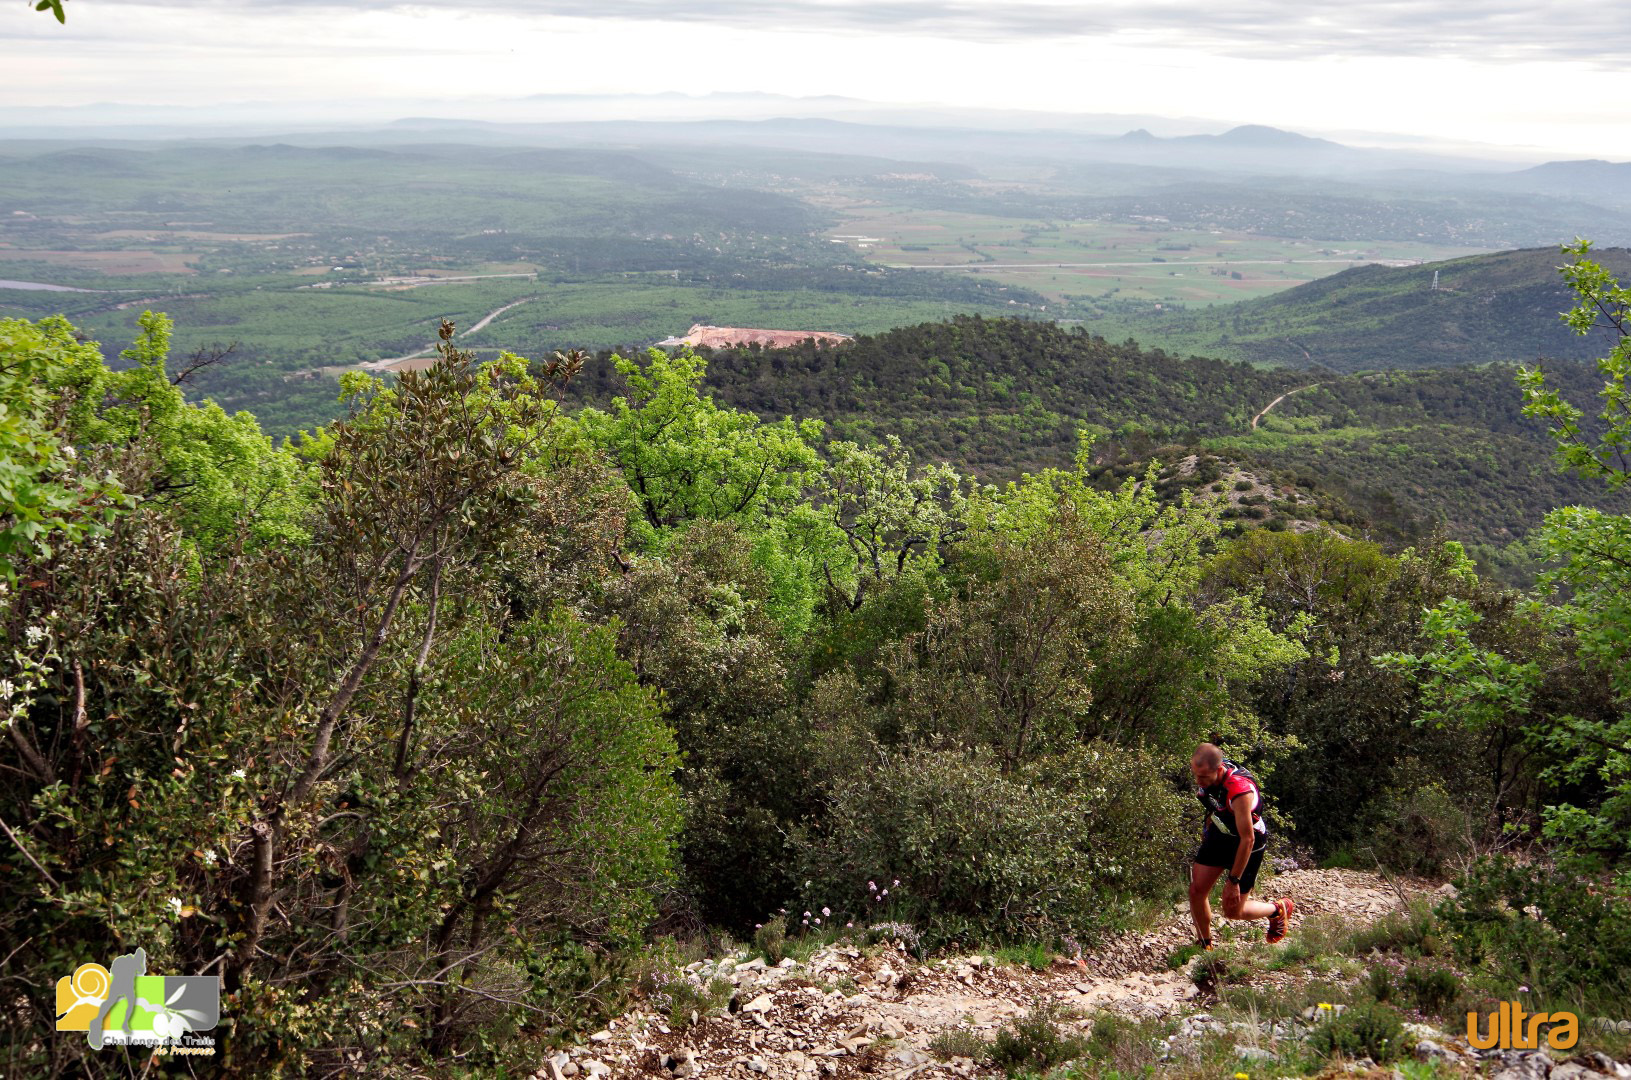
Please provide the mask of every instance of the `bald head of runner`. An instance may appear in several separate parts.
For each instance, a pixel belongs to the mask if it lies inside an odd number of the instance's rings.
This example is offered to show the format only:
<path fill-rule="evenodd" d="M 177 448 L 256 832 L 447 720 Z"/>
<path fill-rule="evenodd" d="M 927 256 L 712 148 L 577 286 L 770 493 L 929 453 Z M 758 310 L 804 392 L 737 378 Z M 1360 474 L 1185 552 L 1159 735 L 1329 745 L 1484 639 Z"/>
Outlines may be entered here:
<path fill-rule="evenodd" d="M 1195 749 L 1190 763 L 1192 774 L 1200 787 L 1210 786 L 1218 782 L 1222 769 L 1223 755 L 1219 747 L 1209 742 L 1202 742 Z"/>

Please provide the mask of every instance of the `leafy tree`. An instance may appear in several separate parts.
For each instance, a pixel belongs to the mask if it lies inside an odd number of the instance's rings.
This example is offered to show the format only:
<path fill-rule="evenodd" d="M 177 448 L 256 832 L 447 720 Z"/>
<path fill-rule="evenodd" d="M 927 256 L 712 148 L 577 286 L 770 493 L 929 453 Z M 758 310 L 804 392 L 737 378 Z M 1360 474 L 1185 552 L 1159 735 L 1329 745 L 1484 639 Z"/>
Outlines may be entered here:
<path fill-rule="evenodd" d="M 1574 779 L 1590 778 L 1600 784 L 1604 799 L 1597 807 L 1565 804 L 1551 808 L 1546 828 L 1550 834 L 1586 848 L 1615 853 L 1627 851 L 1626 828 L 1631 822 L 1631 516 L 1571 505 L 1549 514 L 1541 536 L 1549 555 L 1563 564 L 1542 576 L 1542 585 L 1568 592 L 1559 615 L 1573 635 L 1582 664 L 1605 673 L 1619 709 L 1609 717 L 1556 716 L 1540 734 L 1550 749 L 1563 757 L 1562 774 Z M 1520 377 L 1528 415 L 1549 419 L 1562 467 L 1621 490 L 1631 479 L 1631 398 L 1625 382 L 1631 373 L 1631 292 L 1589 256 L 1590 242 L 1581 240 L 1563 249 L 1575 259 L 1561 270 L 1580 300 L 1562 319 L 1579 335 L 1606 328 L 1612 339 L 1611 350 L 1596 363 L 1604 379 L 1595 441 L 1580 426 L 1582 413 L 1548 386 L 1542 368 L 1525 369 Z"/>
<path fill-rule="evenodd" d="M 102 425 L 112 443 L 88 443 L 80 458 L 107 458 L 122 489 L 147 493 L 100 538 L 34 553 L 0 611 L 7 649 L 31 672 L 27 694 L 12 696 L 0 799 L 7 871 L 0 879 L 0 946 L 25 976 L 26 1007 L 5 1019 L 14 1070 L 42 1075 L 82 1072 L 83 1040 L 39 1038 L 54 1028 L 53 980 L 82 961 L 139 941 L 161 971 L 222 971 L 229 987 L 221 1060 L 225 1070 L 258 1075 L 309 1068 L 379 1072 L 456 1053 L 476 1067 L 508 1068 L 506 1030 L 577 1023 L 554 980 L 587 949 L 631 942 L 651 917 L 679 822 L 673 735 L 661 719 L 658 697 L 617 654 L 617 633 L 570 612 L 612 567 L 626 507 L 570 430 L 556 431 L 553 399 L 515 357 L 478 371 L 445 330 L 442 361 L 391 386 L 354 380 L 355 415 L 313 440 L 316 503 L 287 544 L 248 543 L 253 518 L 240 509 L 237 534 L 203 547 L 187 532 L 188 506 L 154 493 L 173 467 L 151 425 Z M 228 475 L 239 491 L 257 478 Z"/>
<path fill-rule="evenodd" d="M 1541 535 L 1549 557 L 1562 563 L 1541 576 L 1540 587 L 1553 593 L 1554 607 L 1528 606 L 1533 619 L 1568 636 L 1566 651 L 1586 678 L 1603 677 L 1613 702 L 1606 710 L 1579 712 L 1539 699 L 1545 670 L 1539 663 L 1514 657 L 1509 650 L 1474 639 L 1478 616 L 1465 605 L 1448 600 L 1426 613 L 1424 627 L 1431 649 L 1390 659 L 1417 679 L 1430 708 L 1423 718 L 1480 729 L 1502 716 L 1515 715 L 1528 722 L 1530 736 L 1554 758 L 1547 777 L 1580 793 L 1546 808 L 1545 832 L 1577 854 L 1619 859 L 1630 848 L 1625 839 L 1631 820 L 1631 517 L 1571 505 L 1549 513 Z M 1548 420 L 1561 466 L 1619 490 L 1631 477 L 1626 451 L 1631 444 L 1631 402 L 1624 384 L 1631 369 L 1631 293 L 1590 256 L 1591 243 L 1581 240 L 1562 249 L 1574 259 L 1561 269 L 1579 301 L 1562 319 L 1578 334 L 1605 327 L 1614 341 L 1607 355 L 1598 361 L 1604 403 L 1593 431 L 1582 425 L 1583 411 L 1565 401 L 1540 366 L 1519 371 L 1525 414 Z"/>
<path fill-rule="evenodd" d="M 1092 701 L 1090 675 L 1107 642 L 1125 633 L 1131 614 L 1130 599 L 1113 585 L 1103 541 L 1068 508 L 1064 508 L 1048 531 L 1036 537 L 993 537 L 989 549 L 974 555 L 982 564 L 960 592 L 930 607 L 925 630 L 905 637 L 886 664 L 894 683 L 893 708 L 907 737 L 930 744 L 989 748 L 1005 776 L 1039 756 L 1065 748 L 1085 724 Z"/>
<path fill-rule="evenodd" d="M 146 440 L 163 466 L 146 492 L 134 493 L 179 505 L 183 527 L 191 538 L 205 547 L 220 544 L 245 529 L 252 543 L 284 543 L 304 539 L 302 520 L 316 493 L 310 467 L 289 448 L 276 448 L 247 411 L 228 416 L 216 403 L 187 404 L 181 386 L 165 372 L 173 323 L 167 316 L 147 311 L 139 317 L 140 335 L 121 355 L 131 366 L 121 371 L 109 371 L 98 356 L 76 364 L 65 386 L 71 401 L 68 427 L 76 443 L 117 445 Z M 44 320 L 58 336 L 69 331 L 64 320 Z"/>
<path fill-rule="evenodd" d="M 611 358 L 629 391 L 613 399 L 610 412 L 586 408 L 579 418 L 590 439 L 610 456 L 632 488 L 648 543 L 655 532 L 699 519 L 734 520 L 785 508 L 797 500 L 819 461 L 813 448 L 822 428 L 818 421 L 763 423 L 751 413 L 719 408 L 697 388 L 706 370 L 705 360 L 683 349 L 672 355 L 651 348 L 644 363 L 615 356 Z"/>
<path fill-rule="evenodd" d="M 845 441 L 834 442 L 828 449 L 830 460 L 814 491 L 832 528 L 841 536 L 847 559 L 825 558 L 821 566 L 831 592 L 852 611 L 860 607 L 869 592 L 936 565 L 946 546 L 964 530 L 963 511 L 967 498 L 966 481 L 947 465 L 914 466 L 913 454 L 892 434 L 876 449 Z"/>
<path fill-rule="evenodd" d="M 35 325 L 23 320 L 0 319 L 0 576 L 14 582 L 17 561 L 35 555 L 50 558 L 55 544 L 79 539 L 103 529 L 113 513 L 132 504 L 109 473 L 98 477 L 78 463 L 71 420 L 77 396 L 69 390 L 81 371 L 102 368 L 102 359 L 93 346 L 76 343 L 64 319 L 46 319 Z"/>
<path fill-rule="evenodd" d="M 1272 778 L 1275 808 L 1293 823 L 1299 836 L 1323 854 L 1353 844 L 1377 846 L 1367 827 L 1367 811 L 1397 791 L 1418 788 L 1430 779 L 1445 786 L 1457 800 L 1475 806 L 1480 829 L 1521 802 L 1526 789 L 1518 721 L 1506 719 L 1469 739 L 1463 730 L 1420 725 L 1421 706 L 1412 686 L 1376 656 L 1418 647 L 1421 609 L 1454 595 L 1490 619 L 1485 639 L 1514 641 L 1509 595 L 1480 583 L 1462 549 L 1452 542 L 1435 542 L 1388 557 L 1377 545 L 1322 530 L 1299 534 L 1256 531 L 1241 537 L 1212 560 L 1204 590 L 1213 597 L 1255 595 L 1273 627 L 1300 621 L 1307 624 L 1306 654 L 1295 662 L 1262 672 L 1250 694 L 1256 715 L 1285 748 Z"/>
<path fill-rule="evenodd" d="M 1104 638 L 1093 647 L 1087 685 L 1094 705 L 1079 721 L 1081 735 L 1145 741 L 1174 753 L 1198 738 L 1258 739 L 1258 725 L 1244 698 L 1244 690 L 1261 673 L 1280 670 L 1306 656 L 1299 640 L 1307 632 L 1306 618 L 1286 618 L 1270 624 L 1269 612 L 1247 595 L 1205 596 L 1198 589 L 1220 530 L 1216 507 L 1189 496 L 1170 501 L 1159 494 L 1155 462 L 1108 492 L 1090 483 L 1092 438 L 1083 434 L 1073 470 L 1045 470 L 971 500 L 969 518 L 975 531 L 1005 537 L 1018 546 L 1045 545 L 1060 519 L 1076 520 L 1104 554 L 1110 583 L 1128 606 L 1126 632 Z"/>

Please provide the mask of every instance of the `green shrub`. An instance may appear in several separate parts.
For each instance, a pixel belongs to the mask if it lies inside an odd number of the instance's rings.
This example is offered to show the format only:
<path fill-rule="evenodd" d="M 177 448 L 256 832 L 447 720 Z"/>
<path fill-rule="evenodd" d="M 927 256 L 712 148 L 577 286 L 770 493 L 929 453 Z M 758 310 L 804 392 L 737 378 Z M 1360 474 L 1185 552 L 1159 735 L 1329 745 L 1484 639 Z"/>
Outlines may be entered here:
<path fill-rule="evenodd" d="M 986 1054 L 986 1060 L 1009 1075 L 1025 1070 L 1042 1072 L 1081 1056 L 1087 1051 L 1088 1039 L 1062 1032 L 1058 1024 L 1064 1013 L 1056 1003 L 1035 1006 L 1026 1016 L 999 1030 Z"/>
<path fill-rule="evenodd" d="M 1040 943 L 1031 942 L 1014 944 L 1003 946 L 996 950 L 997 957 L 1005 963 L 1020 966 L 1025 966 L 1037 971 L 1048 970 L 1053 964 L 1054 950 Z"/>
<path fill-rule="evenodd" d="M 1376 921 L 1349 934 L 1342 950 L 1351 955 L 1364 956 L 1375 950 L 1400 953 L 1412 957 L 1433 956 L 1445 951 L 1440 936 L 1441 928 L 1437 917 L 1427 901 L 1417 898 L 1406 911 L 1391 911 Z"/>
<path fill-rule="evenodd" d="M 910 918 L 929 949 L 952 941 L 967 943 L 1050 940 L 1109 926 L 1131 898 L 1157 892 L 1172 881 L 1184 853 L 1186 801 L 1171 791 L 1151 757 L 1139 751 L 1093 743 L 1004 776 L 992 755 L 982 750 L 894 752 L 883 755 L 873 770 L 835 780 L 825 828 L 801 835 L 802 871 L 810 901 L 833 907 L 833 922 Z M 902 881 L 884 901 L 873 900 L 866 883 Z"/>
<path fill-rule="evenodd" d="M 673 1028 L 681 1031 L 693 1022 L 723 1012 L 730 1002 L 735 987 L 729 978 L 718 975 L 706 980 L 693 973 L 657 973 L 652 978 L 651 1004 L 665 1015 Z"/>
<path fill-rule="evenodd" d="M 1366 989 L 1374 1000 L 1378 1002 L 1385 1002 L 1391 999 L 1396 989 L 1391 970 L 1385 966 L 1378 965 L 1369 969 L 1366 978 Z"/>
<path fill-rule="evenodd" d="M 946 1061 L 956 1057 L 964 1057 L 979 1060 L 985 1056 L 989 1044 L 974 1031 L 960 1027 L 951 1027 L 943 1030 L 931 1038 L 927 1045 L 928 1052 L 940 1061 Z"/>
<path fill-rule="evenodd" d="M 1309 1036 L 1308 1045 L 1314 1052 L 1326 1057 L 1338 1055 L 1353 1059 L 1368 1057 L 1381 1064 L 1395 1059 L 1403 1052 L 1404 1035 L 1401 1016 L 1397 1011 L 1381 1003 L 1367 1002 L 1349 1006 L 1340 1014 L 1318 1024 Z"/>
<path fill-rule="evenodd" d="M 1253 481 L 1244 479 L 1234 482 L 1234 490 L 1239 491 L 1250 491 L 1255 486 Z"/>
<path fill-rule="evenodd" d="M 1190 942 L 1178 948 L 1168 955 L 1166 963 L 1169 970 L 1175 971 L 1187 965 L 1189 961 L 1203 952 L 1202 946 L 1195 942 Z"/>
<path fill-rule="evenodd" d="M 1453 972 L 1444 968 L 1413 967 L 1406 971 L 1403 981 L 1404 989 L 1418 1009 L 1425 1013 L 1446 1016 L 1446 1008 L 1460 993 L 1460 982 Z"/>
<path fill-rule="evenodd" d="M 1588 1001 L 1612 1002 L 1626 993 L 1631 969 L 1631 901 L 1591 879 L 1561 867 L 1519 864 L 1508 858 L 1483 859 L 1456 883 L 1458 894 L 1435 909 L 1446 928 L 1458 960 L 1495 975 L 1503 994 L 1525 983 L 1540 1000 L 1584 994 Z"/>
<path fill-rule="evenodd" d="M 754 946 L 764 957 L 767 963 L 774 965 L 778 963 L 787 955 L 785 926 L 780 918 L 773 918 L 755 929 Z"/>
<path fill-rule="evenodd" d="M 633 953 L 593 949 L 568 940 L 553 944 L 535 943 L 530 947 L 521 966 L 527 976 L 527 1003 L 544 1011 L 534 1017 L 544 1025 L 546 1038 L 559 1038 L 573 1032 L 591 1031 L 601 1027 L 621 1010 L 627 999 L 627 992 L 633 981 Z"/>
<path fill-rule="evenodd" d="M 1080 1075 L 1104 1078 L 1121 1076 L 1130 1077 L 1147 1077 L 1161 1067 L 1159 1055 L 1165 1046 L 1164 1037 L 1174 1029 L 1173 1021 L 1162 1019 L 1131 1020 L 1113 1013 L 1101 1012 L 1096 1015 L 1080 1056 L 1085 1061 L 1093 1064 Z M 1069 1075 L 1077 1075 L 1074 1069 Z"/>

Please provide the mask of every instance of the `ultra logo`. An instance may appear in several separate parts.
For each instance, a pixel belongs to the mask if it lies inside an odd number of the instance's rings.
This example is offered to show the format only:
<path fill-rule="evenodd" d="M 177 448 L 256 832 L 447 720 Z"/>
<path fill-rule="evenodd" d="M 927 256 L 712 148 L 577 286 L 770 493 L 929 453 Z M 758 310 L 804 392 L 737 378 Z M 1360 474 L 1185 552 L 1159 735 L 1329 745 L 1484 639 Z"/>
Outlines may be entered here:
<path fill-rule="evenodd" d="M 1541 1025 L 1550 1024 L 1545 1039 L 1553 1049 L 1571 1049 L 1578 1040 L 1578 1017 L 1572 1012 L 1538 1013 L 1526 1014 L 1517 1001 L 1500 1003 L 1499 1012 L 1490 1014 L 1486 1034 L 1480 1035 L 1480 1015 L 1472 1011 L 1467 1014 L 1467 1038 L 1473 1048 L 1538 1049 Z"/>
<path fill-rule="evenodd" d="M 56 989 L 57 1031 L 86 1031 L 90 1047 L 100 1049 L 104 1042 L 166 1046 L 193 1045 L 213 1046 L 213 1039 L 192 1037 L 191 1033 L 212 1030 L 220 1019 L 220 982 L 216 976 L 147 976 L 145 950 L 139 949 L 114 959 L 111 971 L 97 963 L 82 964 L 70 977 L 59 978 Z"/>

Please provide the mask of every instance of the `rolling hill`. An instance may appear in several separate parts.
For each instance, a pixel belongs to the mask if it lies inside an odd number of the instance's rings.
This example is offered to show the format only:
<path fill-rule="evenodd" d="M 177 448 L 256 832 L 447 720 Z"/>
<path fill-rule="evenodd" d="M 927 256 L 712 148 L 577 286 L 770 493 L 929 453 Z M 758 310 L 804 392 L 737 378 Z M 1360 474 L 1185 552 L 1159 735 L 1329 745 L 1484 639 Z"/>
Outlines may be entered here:
<path fill-rule="evenodd" d="M 1605 341 L 1573 336 L 1556 316 L 1572 305 L 1572 294 L 1555 268 L 1565 261 L 1556 249 L 1535 247 L 1407 267 L 1361 266 L 1260 299 L 1234 305 L 1187 310 L 1113 322 L 1147 344 L 1266 365 L 1325 369 L 1337 372 L 1432 368 L 1496 361 L 1531 362 L 1541 357 L 1584 359 L 1603 354 Z M 1623 280 L 1631 278 L 1631 250 L 1601 249 L 1597 257 Z"/>
<path fill-rule="evenodd" d="M 1094 459 L 1105 484 L 1133 474 L 1151 457 L 1171 464 L 1165 489 L 1206 487 L 1230 501 L 1230 528 L 1291 529 L 1333 526 L 1395 546 L 1413 542 L 1437 527 L 1466 544 L 1488 571 L 1515 583 L 1530 580 L 1536 567 L 1525 541 L 1549 509 L 1574 502 L 1631 511 L 1631 492 L 1610 498 L 1599 485 L 1557 473 L 1543 424 L 1524 416 L 1513 364 L 1347 375 L 1274 369 L 1145 349 L 1037 320 L 962 318 L 866 335 L 835 349 L 806 344 L 785 350 L 736 349 L 708 351 L 707 389 L 717 401 L 773 419 L 789 415 L 825 419 L 831 436 L 869 441 L 897 434 L 924 460 L 946 461 L 987 481 L 1002 481 L 1039 468 L 1069 466 L 1082 428 L 1099 433 Z M 1567 398 L 1591 412 L 1602 379 L 1589 361 L 1574 359 L 1554 364 L 1552 380 Z M 578 401 L 600 401 L 619 391 L 618 381 L 604 357 L 589 365 L 573 388 Z M 1266 416 L 1263 408 L 1292 389 Z"/>

